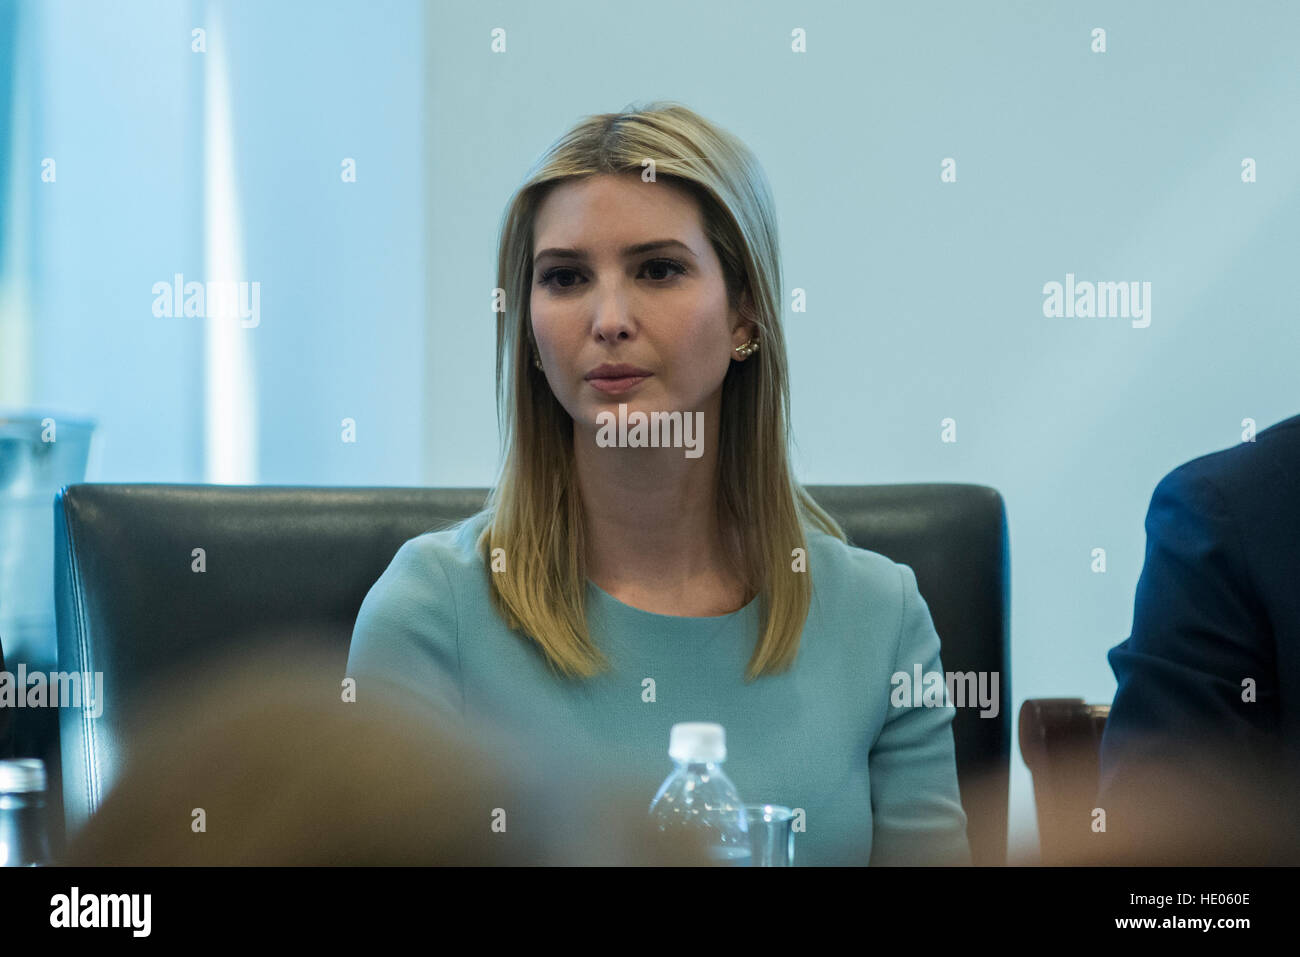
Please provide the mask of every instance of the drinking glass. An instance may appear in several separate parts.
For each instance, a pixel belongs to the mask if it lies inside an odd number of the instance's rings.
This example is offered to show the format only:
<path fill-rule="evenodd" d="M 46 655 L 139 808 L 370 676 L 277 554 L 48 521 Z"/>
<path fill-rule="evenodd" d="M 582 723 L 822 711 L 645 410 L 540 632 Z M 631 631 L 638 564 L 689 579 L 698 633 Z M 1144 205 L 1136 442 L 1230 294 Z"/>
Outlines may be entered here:
<path fill-rule="evenodd" d="M 746 806 L 752 853 L 751 866 L 793 866 L 794 853 L 793 813 L 789 807 L 771 804 L 751 804 Z"/>

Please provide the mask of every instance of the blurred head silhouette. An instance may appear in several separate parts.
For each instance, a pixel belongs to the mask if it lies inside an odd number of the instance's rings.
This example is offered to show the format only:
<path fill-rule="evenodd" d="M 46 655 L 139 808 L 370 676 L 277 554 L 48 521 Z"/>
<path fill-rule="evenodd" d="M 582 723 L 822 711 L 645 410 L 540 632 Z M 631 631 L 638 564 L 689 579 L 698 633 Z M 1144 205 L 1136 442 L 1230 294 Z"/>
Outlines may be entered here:
<path fill-rule="evenodd" d="M 237 660 L 215 661 L 167 679 L 133 711 L 119 775 L 102 806 L 71 840 L 63 863 L 74 865 L 378 865 L 707 864 L 707 858 L 686 838 L 667 840 L 651 832 L 644 795 L 611 793 L 575 800 L 543 779 L 537 763 L 506 763 L 481 746 L 493 736 L 486 728 L 482 741 L 471 741 L 442 715 L 396 688 L 368 683 L 356 689 L 356 701 L 344 701 L 344 665 L 335 650 L 346 645 L 298 636 Z"/>

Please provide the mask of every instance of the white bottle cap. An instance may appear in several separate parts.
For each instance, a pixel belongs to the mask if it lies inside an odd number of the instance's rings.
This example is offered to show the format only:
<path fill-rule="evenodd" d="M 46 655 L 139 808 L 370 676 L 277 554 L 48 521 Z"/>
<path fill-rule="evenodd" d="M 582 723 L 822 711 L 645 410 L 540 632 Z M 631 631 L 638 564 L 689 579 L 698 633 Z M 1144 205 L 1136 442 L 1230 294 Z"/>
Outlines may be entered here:
<path fill-rule="evenodd" d="M 684 763 L 721 763 L 726 758 L 725 733 L 723 726 L 717 723 L 695 722 L 673 724 L 670 734 L 669 755 L 673 760 Z"/>

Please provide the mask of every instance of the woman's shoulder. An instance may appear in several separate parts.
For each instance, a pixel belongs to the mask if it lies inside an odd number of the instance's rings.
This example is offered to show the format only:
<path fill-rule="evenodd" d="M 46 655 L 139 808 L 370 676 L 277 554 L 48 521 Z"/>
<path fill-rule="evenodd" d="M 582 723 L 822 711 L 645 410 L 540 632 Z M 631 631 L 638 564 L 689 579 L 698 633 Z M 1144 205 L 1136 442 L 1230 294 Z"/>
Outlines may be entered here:
<path fill-rule="evenodd" d="M 453 523 L 430 529 L 403 542 L 367 595 L 367 603 L 383 600 L 417 600 L 424 603 L 453 600 L 452 589 L 467 579 L 477 569 L 481 575 L 482 564 L 475 543 L 489 516 L 485 510 Z"/>
<path fill-rule="evenodd" d="M 862 655 L 869 674 L 892 674 L 900 662 L 917 661 L 928 663 L 938 655 L 940 642 L 912 567 L 875 551 L 845 543 L 827 533 L 809 533 L 810 567 L 815 569 L 813 580 L 813 599 L 821 626 L 820 635 L 828 635 Z"/>
<path fill-rule="evenodd" d="M 484 509 L 465 518 L 430 529 L 405 541 L 393 558 L 391 567 L 395 566 L 407 575 L 445 577 L 455 580 L 468 572 L 481 572 L 483 560 L 477 546 L 479 535 L 491 517 L 490 510 Z"/>
<path fill-rule="evenodd" d="M 481 512 L 449 525 L 432 529 L 408 539 L 401 545 L 363 599 L 354 628 L 354 647 L 397 641 L 401 637 L 438 642 L 451 642 L 458 631 L 461 614 L 474 605 L 469 589 L 473 587 L 471 570 L 477 561 L 481 573 L 482 564 L 477 555 L 474 543 L 486 520 L 485 513 Z"/>
<path fill-rule="evenodd" d="M 881 553 L 843 541 L 818 528 L 807 529 L 810 565 L 815 561 L 817 572 L 825 576 L 828 581 L 850 585 L 876 592 L 898 592 L 900 570 L 906 567 Z"/>
<path fill-rule="evenodd" d="M 807 531 L 810 570 L 813 574 L 814 589 L 823 604 L 828 600 L 841 603 L 878 624 L 899 623 L 905 605 L 916 590 L 915 576 L 910 567 L 875 551 L 845 542 L 815 527 Z"/>

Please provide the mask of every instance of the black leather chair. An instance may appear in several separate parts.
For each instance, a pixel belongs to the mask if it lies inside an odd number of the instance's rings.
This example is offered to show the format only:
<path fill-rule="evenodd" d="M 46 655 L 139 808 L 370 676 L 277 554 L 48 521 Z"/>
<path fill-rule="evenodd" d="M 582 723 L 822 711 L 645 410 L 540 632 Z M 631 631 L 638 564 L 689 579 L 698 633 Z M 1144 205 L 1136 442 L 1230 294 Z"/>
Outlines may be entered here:
<path fill-rule="evenodd" d="M 345 668 L 351 628 L 364 596 L 405 540 L 472 514 L 483 505 L 486 489 L 81 484 L 64 487 L 55 498 L 56 567 L 55 576 L 59 668 L 104 674 L 104 713 L 95 719 L 83 710 L 65 709 L 60 713 L 62 804 L 70 834 L 94 812 L 115 779 L 127 712 L 152 681 L 211 652 L 295 629 L 311 628 L 337 647 L 341 674 Z M 1008 544 L 1003 500 L 995 490 L 977 485 L 808 486 L 813 497 L 842 523 L 852 542 L 912 566 L 941 638 L 944 670 L 999 674 L 998 716 L 982 719 L 976 708 L 959 709 L 954 725 L 957 766 L 975 864 L 1005 864 L 1010 735 Z M 205 574 L 190 571 L 195 548 L 204 549 Z"/>

